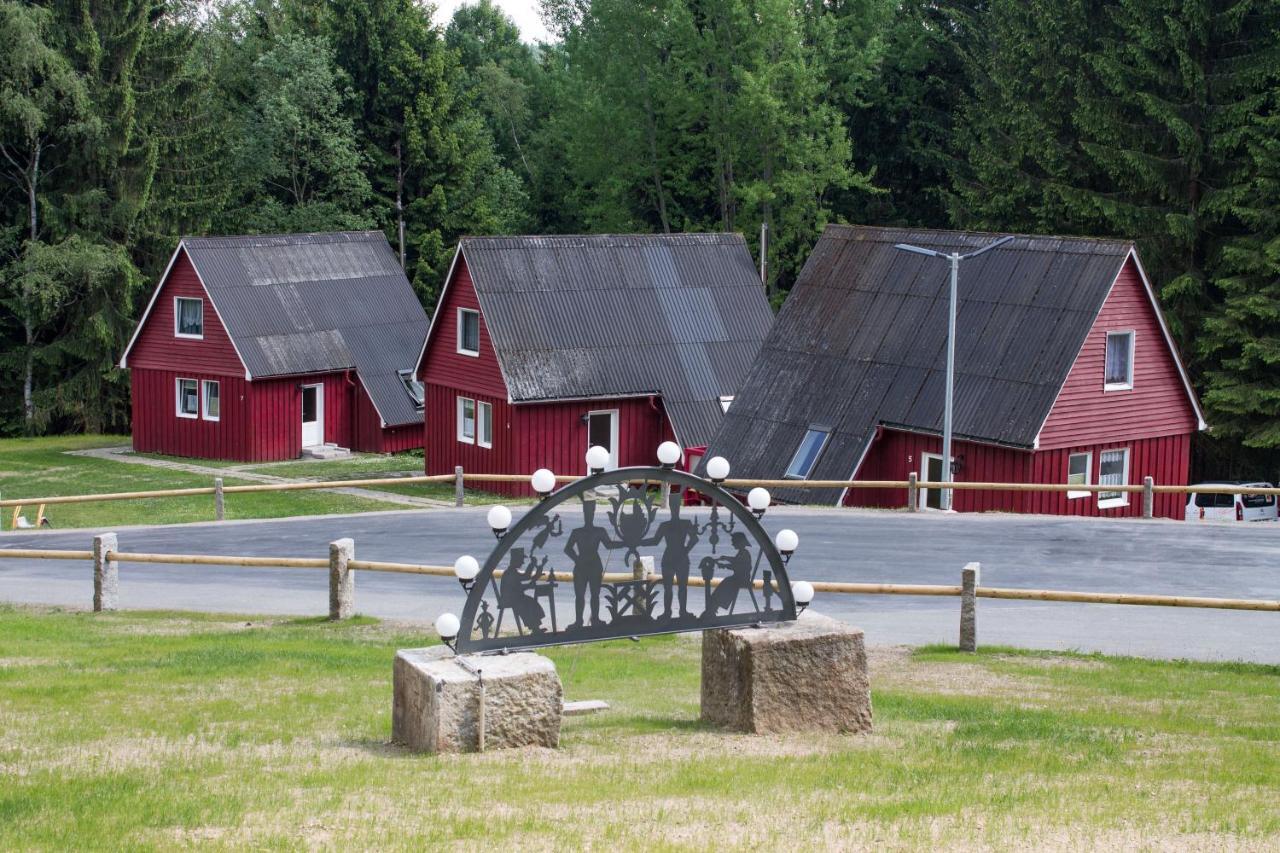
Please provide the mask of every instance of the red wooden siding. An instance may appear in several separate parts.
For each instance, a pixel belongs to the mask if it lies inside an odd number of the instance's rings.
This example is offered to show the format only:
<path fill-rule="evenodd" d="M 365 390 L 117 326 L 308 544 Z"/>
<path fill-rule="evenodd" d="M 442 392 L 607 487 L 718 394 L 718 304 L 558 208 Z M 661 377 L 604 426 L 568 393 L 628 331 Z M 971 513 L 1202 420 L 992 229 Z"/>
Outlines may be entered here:
<path fill-rule="evenodd" d="M 133 446 L 135 450 L 173 455 L 255 461 L 249 438 L 251 434 L 251 385 L 240 376 L 227 376 L 194 371 L 176 371 L 132 368 Z M 215 422 L 202 419 L 180 418 L 176 415 L 178 378 L 220 381 L 220 420 Z"/>
<path fill-rule="evenodd" d="M 457 353 L 458 331 L 458 308 L 480 311 L 479 304 L 469 271 L 463 257 L 459 255 L 443 303 L 438 312 L 423 362 L 419 367 L 419 376 L 424 382 L 471 392 L 484 396 L 506 400 L 508 392 L 483 314 L 479 321 L 480 353 L 478 357 Z"/>
<path fill-rule="evenodd" d="M 140 333 L 128 356 L 127 367 L 166 370 L 176 368 L 189 371 L 201 371 L 207 374 L 245 376 L 245 369 L 198 278 L 185 252 L 179 252 Z M 179 296 L 203 299 L 203 340 L 177 338 L 175 334 L 174 299 Z"/>
<path fill-rule="evenodd" d="M 1197 418 L 1182 381 L 1173 354 L 1165 339 L 1133 258 L 1126 261 L 1065 382 L 1039 436 L 1039 449 L 1052 449 L 1107 442 L 1121 442 L 1167 436 L 1180 436 L 1197 430 Z M 1104 366 L 1107 331 L 1135 330 L 1132 391 L 1104 391 Z"/>
<path fill-rule="evenodd" d="M 953 455 L 961 465 L 956 481 L 1066 483 L 1068 458 L 1073 452 L 1091 452 L 1090 483 L 1098 483 L 1101 451 L 1129 447 L 1129 484 L 1142 484 L 1144 476 L 1152 476 L 1157 484 L 1185 485 L 1189 474 L 1190 433 L 1120 442 L 1108 442 L 1035 452 L 962 441 L 953 442 Z M 953 504 L 956 511 L 1004 511 L 1089 516 L 1134 517 L 1141 516 L 1141 495 L 1131 494 L 1128 506 L 1099 508 L 1097 496 L 1069 499 L 1064 492 L 955 491 Z M 906 480 L 910 472 L 922 472 L 922 454 L 941 454 L 941 437 L 886 429 L 878 435 L 854 479 L 861 480 Z M 846 506 L 905 507 L 906 489 L 849 489 L 845 499 Z M 1155 494 L 1155 516 L 1182 519 L 1184 498 L 1180 495 Z"/>

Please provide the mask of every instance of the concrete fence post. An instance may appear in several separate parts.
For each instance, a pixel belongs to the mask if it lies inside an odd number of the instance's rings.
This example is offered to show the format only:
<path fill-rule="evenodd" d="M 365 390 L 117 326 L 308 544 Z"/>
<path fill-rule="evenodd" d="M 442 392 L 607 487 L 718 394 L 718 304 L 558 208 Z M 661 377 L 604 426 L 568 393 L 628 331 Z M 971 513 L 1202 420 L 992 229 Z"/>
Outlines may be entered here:
<path fill-rule="evenodd" d="M 214 479 L 214 489 L 215 521 L 223 521 L 225 518 L 225 507 L 223 485 L 223 479 L 219 477 Z"/>
<path fill-rule="evenodd" d="M 960 635 L 959 640 L 959 650 L 969 652 L 976 651 L 976 588 L 979 582 L 980 574 L 980 563 L 973 562 L 966 565 L 962 570 Z"/>
<path fill-rule="evenodd" d="M 455 466 L 455 506 L 460 507 L 464 506 L 464 472 L 462 466 Z"/>
<path fill-rule="evenodd" d="M 1146 476 L 1143 481 L 1142 504 L 1142 512 L 1143 518 L 1148 519 L 1153 518 L 1154 506 L 1154 482 L 1152 476 Z"/>
<path fill-rule="evenodd" d="M 355 581 L 354 570 L 349 568 L 349 562 L 355 558 L 355 546 L 352 538 L 343 538 L 330 543 L 329 550 L 330 594 L 329 619 L 334 621 L 347 619 L 354 615 L 354 607 Z"/>
<path fill-rule="evenodd" d="M 109 559 L 108 555 L 118 550 L 118 539 L 116 533 L 104 533 L 94 537 L 93 542 L 94 585 L 93 608 L 94 612 L 113 611 L 117 609 L 119 588 L 118 563 L 115 559 Z"/>
<path fill-rule="evenodd" d="M 919 510 L 919 498 L 918 477 L 915 471 L 909 473 L 908 477 L 907 500 L 907 507 L 908 511 L 915 512 Z"/>

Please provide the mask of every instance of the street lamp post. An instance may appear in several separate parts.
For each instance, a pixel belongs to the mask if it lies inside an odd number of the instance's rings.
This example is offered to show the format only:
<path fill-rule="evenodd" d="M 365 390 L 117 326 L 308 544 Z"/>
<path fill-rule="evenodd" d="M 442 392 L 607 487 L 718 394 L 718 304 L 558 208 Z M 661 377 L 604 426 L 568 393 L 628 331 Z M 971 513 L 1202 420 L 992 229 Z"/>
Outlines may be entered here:
<path fill-rule="evenodd" d="M 956 252 L 947 253 L 908 244 L 895 244 L 896 249 L 928 256 L 947 259 L 950 264 L 950 274 L 944 411 L 942 452 L 944 476 L 948 482 L 953 482 L 954 474 L 951 458 L 953 411 L 955 345 L 958 295 L 958 274 L 960 261 L 971 259 L 1014 240 L 1013 236 L 1005 236 L 988 245 L 967 254 Z M 950 510 L 952 505 L 952 489 L 946 488 L 941 491 L 940 506 L 942 510 Z"/>

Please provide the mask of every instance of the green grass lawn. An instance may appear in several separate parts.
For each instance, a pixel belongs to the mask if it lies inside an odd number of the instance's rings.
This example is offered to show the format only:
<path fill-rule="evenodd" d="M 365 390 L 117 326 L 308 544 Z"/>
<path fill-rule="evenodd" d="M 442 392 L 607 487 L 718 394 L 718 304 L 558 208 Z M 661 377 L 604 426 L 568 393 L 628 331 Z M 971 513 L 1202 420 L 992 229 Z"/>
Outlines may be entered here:
<path fill-rule="evenodd" d="M 606 699 L 610 712 L 565 721 L 561 748 L 438 757 L 413 755 L 389 744 L 393 650 L 425 642 L 418 630 L 359 619 L 349 623 L 160 613 L 94 614 L 0 607 L 0 849 L 97 847 L 167 849 L 196 842 L 222 847 L 434 848 L 448 843 L 466 849 L 969 848 L 1273 848 L 1280 843 L 1280 667 L 1179 663 L 997 650 L 966 656 L 943 649 L 873 651 L 874 734 L 760 737 L 720 733 L 698 723 L 698 643 L 683 637 L 551 650 L 571 699 Z"/>
<path fill-rule="evenodd" d="M 0 440 L 0 497 L 5 499 L 83 494 L 94 494 L 213 486 L 211 477 L 95 458 L 69 455 L 64 451 L 128 444 L 127 436 L 60 436 L 39 438 Z M 151 524 L 214 520 L 213 496 L 196 496 L 49 506 L 47 514 L 55 528 L 108 527 L 114 525 Z M 226 496 L 226 514 L 229 519 L 265 518 L 405 508 L 401 505 L 341 494 L 297 491 Z M 2 509 L 3 528 L 10 529 L 12 509 Z M 250 483 L 227 475 L 225 485 Z M 26 516 L 34 522 L 36 507 L 25 509 Z"/>

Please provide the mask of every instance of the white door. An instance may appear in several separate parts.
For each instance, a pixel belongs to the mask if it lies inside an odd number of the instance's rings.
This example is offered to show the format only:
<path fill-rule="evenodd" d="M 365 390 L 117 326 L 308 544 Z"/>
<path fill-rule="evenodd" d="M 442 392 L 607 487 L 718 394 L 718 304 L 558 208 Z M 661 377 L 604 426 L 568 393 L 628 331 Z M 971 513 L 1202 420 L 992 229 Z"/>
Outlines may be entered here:
<path fill-rule="evenodd" d="M 324 444 L 324 431 L 323 414 L 324 410 L 323 385 L 303 385 L 302 390 L 302 439 L 301 443 L 303 447 L 319 446 Z"/>
<path fill-rule="evenodd" d="M 920 480 L 927 482 L 946 482 L 943 473 L 942 458 L 940 455 L 924 453 L 921 458 L 921 470 L 919 474 Z M 929 508 L 936 509 L 941 509 L 942 490 L 920 488 L 919 493 L 919 505 L 921 509 Z"/>
<path fill-rule="evenodd" d="M 619 443 L 618 424 L 618 410 L 592 411 L 588 415 L 588 429 L 587 448 L 598 445 L 608 450 L 610 455 L 606 470 L 615 470 L 618 466 L 618 447 Z"/>

